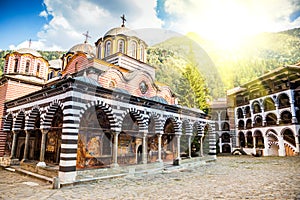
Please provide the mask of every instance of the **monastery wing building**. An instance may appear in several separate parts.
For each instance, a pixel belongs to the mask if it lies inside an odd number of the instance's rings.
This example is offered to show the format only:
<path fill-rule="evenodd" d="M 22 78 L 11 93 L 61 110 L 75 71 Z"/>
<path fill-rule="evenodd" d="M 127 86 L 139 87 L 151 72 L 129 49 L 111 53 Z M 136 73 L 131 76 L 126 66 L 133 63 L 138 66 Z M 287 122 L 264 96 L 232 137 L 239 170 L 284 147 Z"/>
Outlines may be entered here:
<path fill-rule="evenodd" d="M 242 149 L 245 153 L 266 156 L 290 156 L 299 155 L 300 115 L 300 80 L 299 76 L 300 70 L 300 63 L 295 65 L 288 65 L 280 67 L 256 79 L 238 87 L 228 91 L 227 96 L 228 111 L 230 127 L 231 133 L 232 140 L 230 145 L 235 146 L 232 150 L 237 149 Z M 224 145 L 221 139 L 219 144 Z M 222 148 L 226 151 L 228 149 Z"/>
<path fill-rule="evenodd" d="M 47 61 L 35 50 L 28 48 L 21 49 L 5 55 L 4 75 L 0 78 L 0 157 L 0 163 L 7 165 L 20 163 L 22 168 L 40 173 L 50 166 L 54 167 L 54 176 L 58 176 L 62 183 L 72 183 L 83 173 L 92 169 L 114 168 L 132 165 L 162 163 L 206 155 L 215 158 L 216 152 L 215 143 L 214 124 L 204 112 L 177 105 L 176 97 L 169 87 L 155 81 L 155 67 L 146 64 L 146 56 L 147 44 L 137 36 L 134 32 L 122 25 L 107 32 L 92 45 L 87 42 L 75 45 L 58 60 Z M 49 171 L 44 173 L 49 176 Z"/>

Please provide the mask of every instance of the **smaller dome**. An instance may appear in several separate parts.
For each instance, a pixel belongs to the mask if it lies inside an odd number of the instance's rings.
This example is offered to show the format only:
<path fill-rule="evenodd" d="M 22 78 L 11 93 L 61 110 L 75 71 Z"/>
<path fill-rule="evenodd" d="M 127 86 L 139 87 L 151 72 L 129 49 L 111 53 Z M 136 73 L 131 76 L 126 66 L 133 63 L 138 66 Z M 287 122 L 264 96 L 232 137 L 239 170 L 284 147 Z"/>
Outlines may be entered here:
<path fill-rule="evenodd" d="M 15 51 L 21 54 L 30 54 L 36 57 L 42 57 L 42 55 L 35 50 L 30 48 L 22 48 Z"/>
<path fill-rule="evenodd" d="M 92 56 L 95 56 L 95 48 L 91 45 L 87 43 L 81 43 L 83 44 L 78 44 L 74 46 L 71 48 L 70 49 L 68 52 L 72 52 L 73 53 L 78 52 L 82 52 Z"/>

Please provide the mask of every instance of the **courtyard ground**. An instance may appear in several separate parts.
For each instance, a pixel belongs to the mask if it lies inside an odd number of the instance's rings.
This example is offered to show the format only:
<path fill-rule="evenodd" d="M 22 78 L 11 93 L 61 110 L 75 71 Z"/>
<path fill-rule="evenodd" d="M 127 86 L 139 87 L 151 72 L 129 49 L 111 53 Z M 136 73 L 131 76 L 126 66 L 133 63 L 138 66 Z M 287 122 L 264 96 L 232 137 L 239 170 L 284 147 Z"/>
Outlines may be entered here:
<path fill-rule="evenodd" d="M 170 199 L 269 199 L 300 199 L 300 157 L 261 157 L 239 156 L 222 156 L 217 158 L 217 161 L 208 163 L 191 169 L 184 169 L 180 171 L 175 171 L 167 173 L 151 174 L 143 176 L 127 177 L 104 180 L 53 190 L 50 184 L 31 177 L 0 169 L 0 199 L 36 199 L 40 200 L 47 199 L 55 199 L 59 200 L 68 199 Z"/>

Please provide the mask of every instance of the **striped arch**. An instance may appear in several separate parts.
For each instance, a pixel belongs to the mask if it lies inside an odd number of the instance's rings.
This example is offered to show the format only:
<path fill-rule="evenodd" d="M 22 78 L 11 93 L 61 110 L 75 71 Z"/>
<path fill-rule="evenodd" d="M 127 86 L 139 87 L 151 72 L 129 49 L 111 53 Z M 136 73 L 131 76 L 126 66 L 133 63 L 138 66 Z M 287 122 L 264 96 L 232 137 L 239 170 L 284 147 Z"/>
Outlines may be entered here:
<path fill-rule="evenodd" d="M 30 111 L 28 120 L 26 120 L 25 129 L 26 130 L 34 129 L 36 118 L 40 115 L 41 111 L 40 111 L 39 107 L 35 106 L 37 107 L 32 107 L 34 108 Z"/>
<path fill-rule="evenodd" d="M 283 135 L 286 130 L 288 130 L 292 132 L 294 137 L 296 137 L 296 135 L 294 131 L 290 128 L 286 127 L 287 128 L 283 128 L 280 133 L 280 136 L 284 137 L 283 136 L 285 135 Z"/>
<path fill-rule="evenodd" d="M 9 113 L 5 118 L 3 127 L 3 131 L 11 131 L 13 127 L 13 117 L 12 113 Z"/>
<path fill-rule="evenodd" d="M 155 134 L 159 134 L 163 132 L 162 120 L 161 120 L 159 115 L 157 113 L 154 112 L 150 113 L 148 117 L 149 117 L 147 121 L 148 121 L 147 126 L 148 124 L 148 128 L 150 124 L 149 123 L 150 119 L 152 118 L 154 120 L 155 128 Z"/>
<path fill-rule="evenodd" d="M 25 116 L 26 118 L 25 112 L 24 110 L 20 110 L 18 114 L 17 115 L 16 119 L 13 126 L 13 130 L 20 130 L 24 128 L 23 126 L 25 125 Z"/>
<path fill-rule="evenodd" d="M 182 134 L 187 135 L 192 135 L 193 130 L 192 127 L 192 126 L 189 120 L 187 119 L 183 119 L 182 122 L 182 129 L 185 129 L 185 131 L 182 131 Z"/>
<path fill-rule="evenodd" d="M 169 118 L 172 123 L 174 128 L 175 134 L 182 134 L 181 127 L 182 123 L 181 125 L 181 121 L 177 120 L 176 119 L 176 118 L 172 116 L 169 116 L 164 119 L 163 128 Z"/>
<path fill-rule="evenodd" d="M 270 137 L 270 136 L 274 136 L 278 142 L 278 136 L 276 131 L 272 129 L 268 129 L 270 130 L 267 130 L 265 136 Z"/>
<path fill-rule="evenodd" d="M 46 109 L 45 115 L 42 117 L 41 122 L 41 128 L 50 128 L 51 126 L 54 115 L 58 108 L 61 108 L 63 111 L 63 104 L 59 101 L 53 101 L 55 102 L 51 102 L 49 106 Z"/>
<path fill-rule="evenodd" d="M 146 131 L 147 129 L 147 119 L 145 119 L 141 113 L 141 111 L 140 111 L 135 108 L 130 108 L 126 110 L 127 111 L 123 113 L 121 118 L 121 122 L 120 122 L 119 126 L 122 130 L 122 124 L 126 115 L 131 113 L 136 119 L 139 127 L 139 131 Z"/>
<path fill-rule="evenodd" d="M 203 124 L 198 121 L 196 121 L 193 125 L 193 130 L 194 128 L 193 133 L 195 129 L 196 132 L 197 130 L 197 136 L 202 136 L 204 133 L 204 128 Z"/>
<path fill-rule="evenodd" d="M 96 100 L 98 101 L 89 102 L 91 103 L 86 104 L 84 108 L 82 109 L 81 110 L 79 114 L 80 121 L 84 113 L 90 108 L 94 106 L 97 107 L 101 108 L 107 116 L 110 124 L 111 129 L 114 131 L 116 131 L 116 128 L 118 128 L 118 123 L 117 123 L 115 114 L 114 114 L 112 109 L 110 105 L 102 101 Z M 80 122 L 78 123 L 80 124 Z"/>

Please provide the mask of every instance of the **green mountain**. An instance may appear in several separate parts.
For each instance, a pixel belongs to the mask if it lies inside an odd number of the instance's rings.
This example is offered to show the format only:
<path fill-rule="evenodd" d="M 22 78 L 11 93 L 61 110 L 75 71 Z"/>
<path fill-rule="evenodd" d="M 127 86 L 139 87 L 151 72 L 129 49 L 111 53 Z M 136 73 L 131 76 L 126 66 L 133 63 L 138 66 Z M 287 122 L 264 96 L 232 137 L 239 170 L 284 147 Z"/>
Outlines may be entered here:
<path fill-rule="evenodd" d="M 149 63 L 155 65 L 156 63 L 150 60 L 156 59 L 163 60 L 167 60 L 172 63 L 175 62 L 176 64 L 169 67 L 159 65 L 157 71 L 157 80 L 170 85 L 174 91 L 178 92 L 178 84 L 173 83 L 176 81 L 166 80 L 168 76 L 167 74 L 171 74 L 171 78 L 178 78 L 180 75 L 185 62 L 189 62 L 198 68 L 201 74 L 204 78 L 205 84 L 209 89 L 209 93 L 213 99 L 225 96 L 227 90 L 245 83 L 254 79 L 269 71 L 286 64 L 294 64 L 300 62 L 300 28 L 275 33 L 263 33 L 246 39 L 241 44 L 230 49 L 219 46 L 210 41 L 205 40 L 195 33 L 189 33 L 185 36 L 172 38 L 159 44 L 153 46 L 149 52 Z M 171 51 L 172 53 L 157 55 L 152 54 L 157 51 L 166 52 Z"/>

